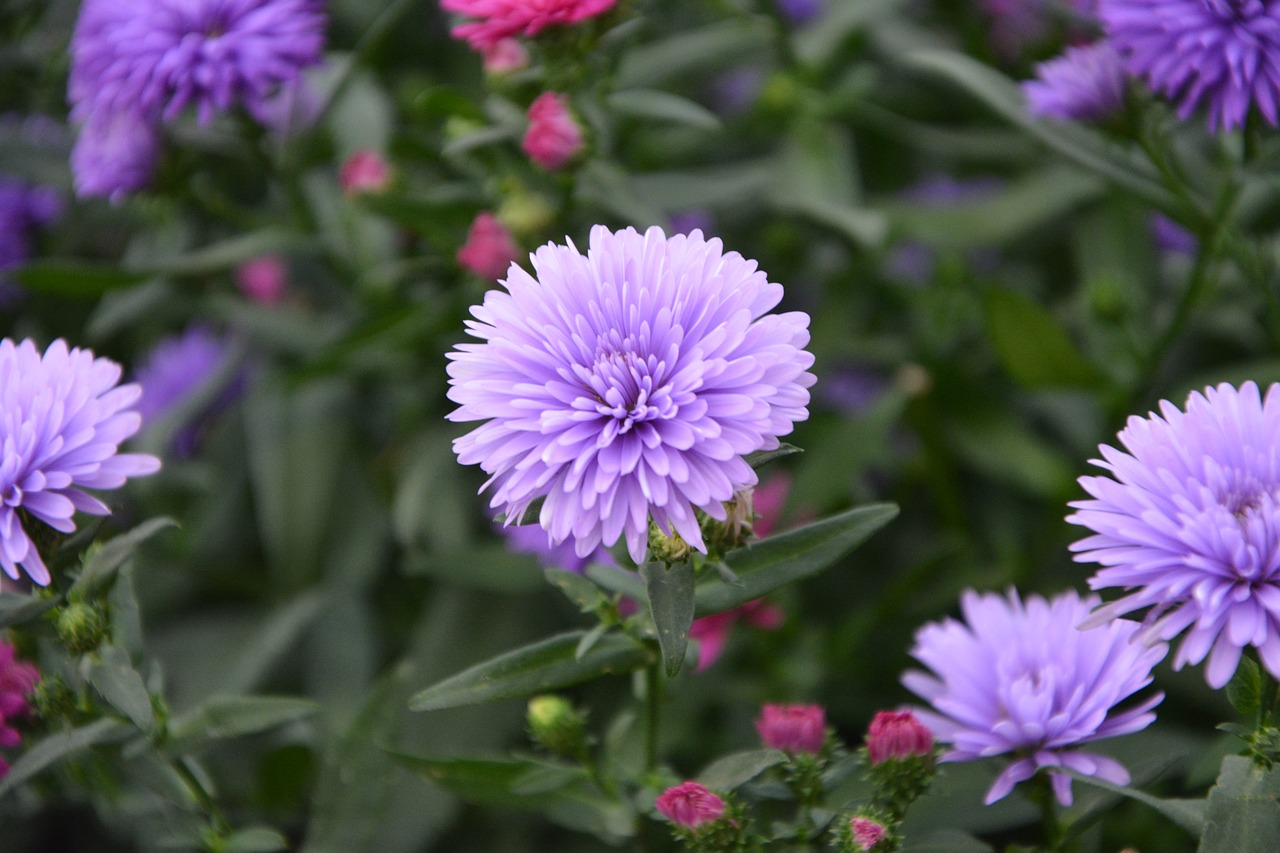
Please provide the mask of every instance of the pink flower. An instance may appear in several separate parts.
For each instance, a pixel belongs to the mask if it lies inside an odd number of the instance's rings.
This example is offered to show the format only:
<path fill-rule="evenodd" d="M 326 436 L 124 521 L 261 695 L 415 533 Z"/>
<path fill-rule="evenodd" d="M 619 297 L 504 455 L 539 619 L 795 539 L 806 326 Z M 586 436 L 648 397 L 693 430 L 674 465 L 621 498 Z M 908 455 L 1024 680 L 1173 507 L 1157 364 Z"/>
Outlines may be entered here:
<path fill-rule="evenodd" d="M 687 829 L 695 829 L 700 826 L 720 820 L 725 813 L 725 803 L 721 798 L 700 784 L 692 781 L 686 781 L 665 791 L 657 799 L 655 804 L 657 809 L 677 826 Z"/>
<path fill-rule="evenodd" d="M 757 599 L 730 610 L 696 619 L 690 627 L 690 639 L 699 641 L 699 659 L 695 671 L 700 672 L 712 665 L 721 655 L 733 625 L 741 620 L 758 629 L 771 631 L 779 628 L 785 620 L 785 614 L 779 606 L 761 599 Z"/>
<path fill-rule="evenodd" d="M 238 288 L 245 296 L 263 305 L 275 305 L 283 300 L 287 289 L 287 266 L 279 256 L 270 255 L 252 259 L 241 264 L 236 268 L 235 275 Z"/>
<path fill-rule="evenodd" d="M 469 229 L 466 241 L 456 254 L 456 260 L 461 267 L 486 280 L 496 280 L 504 276 L 520 252 L 509 232 L 491 212 L 481 212 L 475 219 Z"/>
<path fill-rule="evenodd" d="M 565 97 L 553 92 L 545 92 L 537 97 L 530 106 L 527 113 L 529 125 L 522 142 L 523 151 L 537 164 L 550 171 L 555 171 L 564 167 L 582 150 L 584 141 L 581 129 L 572 115 Z"/>
<path fill-rule="evenodd" d="M 878 821 L 864 817 L 853 817 L 849 823 L 850 833 L 854 844 L 862 851 L 871 851 L 886 838 L 886 827 Z"/>
<path fill-rule="evenodd" d="M 527 68 L 529 64 L 529 57 L 526 49 L 519 41 L 513 38 L 504 38 L 491 45 L 487 45 L 479 49 L 483 58 L 483 66 L 486 73 L 492 75 L 505 75 Z"/>
<path fill-rule="evenodd" d="M 371 149 L 359 149 L 349 156 L 340 168 L 339 181 L 345 195 L 349 197 L 365 193 L 377 193 L 386 190 L 390 184 L 392 176 L 391 167 L 379 153 Z"/>
<path fill-rule="evenodd" d="M 15 747 L 20 743 L 21 737 L 19 732 L 9 724 L 13 718 L 26 715 L 29 711 L 27 696 L 35 687 L 41 678 L 34 664 L 16 661 L 14 647 L 0 638 L 0 747 Z M 8 771 L 8 764 L 0 758 L 0 777 Z"/>
<path fill-rule="evenodd" d="M 798 704 L 787 705 L 765 704 L 762 710 L 762 716 L 754 723 L 766 748 L 782 750 L 791 753 L 807 753 L 816 754 L 821 751 L 826 735 L 825 714 L 823 706 Z"/>
<path fill-rule="evenodd" d="M 454 28 L 451 33 L 455 38 L 464 39 L 473 47 L 479 50 L 513 36 L 534 36 L 547 27 L 574 24 L 609 11 L 618 0 L 441 0 L 441 7 L 445 10 L 463 15 L 474 20 Z"/>
<path fill-rule="evenodd" d="M 915 716 L 911 711 L 879 711 L 874 717 L 869 727 L 866 744 L 871 764 L 876 765 L 888 760 L 899 760 L 912 757 L 929 755 L 933 748 L 932 733 Z"/>

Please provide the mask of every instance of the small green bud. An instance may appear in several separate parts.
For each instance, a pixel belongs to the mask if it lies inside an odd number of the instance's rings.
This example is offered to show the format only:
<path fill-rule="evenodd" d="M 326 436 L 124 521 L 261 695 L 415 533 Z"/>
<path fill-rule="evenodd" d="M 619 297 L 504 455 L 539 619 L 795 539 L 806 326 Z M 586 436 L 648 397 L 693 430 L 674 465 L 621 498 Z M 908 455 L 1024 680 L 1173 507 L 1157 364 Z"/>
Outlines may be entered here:
<path fill-rule="evenodd" d="M 523 237 L 542 233 L 550 227 L 555 217 L 555 210 L 540 194 L 529 192 L 518 186 L 507 194 L 496 213 L 498 219 L 516 236 Z"/>
<path fill-rule="evenodd" d="M 673 531 L 670 535 L 663 532 L 656 523 L 651 520 L 649 529 L 648 548 L 651 559 L 660 560 L 668 564 L 680 562 L 686 559 L 693 550 L 679 534 Z"/>
<path fill-rule="evenodd" d="M 587 741 L 584 716 L 565 698 L 555 695 L 541 695 L 530 700 L 527 707 L 527 721 L 530 735 L 534 742 L 554 754 L 578 758 L 586 748 Z"/>
<path fill-rule="evenodd" d="M 72 601 L 59 610 L 55 610 L 54 624 L 58 637 L 71 654 L 83 654 L 98 648 L 106 637 L 106 621 L 99 609 L 81 601 Z"/>

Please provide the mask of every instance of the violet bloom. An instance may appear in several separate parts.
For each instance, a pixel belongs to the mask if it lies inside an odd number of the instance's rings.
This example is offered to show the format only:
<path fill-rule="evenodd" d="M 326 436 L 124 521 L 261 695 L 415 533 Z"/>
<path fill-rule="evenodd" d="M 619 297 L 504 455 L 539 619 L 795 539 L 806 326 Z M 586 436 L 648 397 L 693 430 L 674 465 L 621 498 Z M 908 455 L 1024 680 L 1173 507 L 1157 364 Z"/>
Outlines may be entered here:
<path fill-rule="evenodd" d="M 535 556 L 543 568 L 553 568 L 580 574 L 592 563 L 616 565 L 608 551 L 602 547 L 585 556 L 578 556 L 576 552 L 576 544 L 571 538 L 555 545 L 549 544 L 547 531 L 535 525 L 512 525 L 501 528 L 511 550 Z"/>
<path fill-rule="evenodd" d="M 1159 212 L 1152 212 L 1148 218 L 1148 226 L 1157 249 L 1165 253 L 1176 254 L 1193 255 L 1198 251 L 1199 242 L 1195 235 L 1173 220 Z"/>
<path fill-rule="evenodd" d="M 1040 769 L 1048 769 L 1056 797 L 1064 806 L 1072 803 L 1070 777 L 1054 769 L 1061 767 L 1124 786 L 1130 779 L 1126 769 L 1111 758 L 1077 749 L 1085 743 L 1143 730 L 1156 718 L 1150 710 L 1164 698 L 1159 692 L 1130 709 L 1117 712 L 1115 706 L 1152 682 L 1151 670 L 1168 652 L 1163 644 L 1150 647 L 1132 641 L 1142 628 L 1136 623 L 1119 619 L 1090 632 L 1077 629 L 1100 599 L 1093 595 L 1083 600 L 1072 590 L 1049 600 L 1030 595 L 1024 604 L 1013 589 L 1005 596 L 969 591 L 962 596 L 961 605 L 966 624 L 949 618 L 920 628 L 911 654 L 933 672 L 907 671 L 901 682 L 934 707 L 916 712 L 938 740 L 951 746 L 941 761 L 968 761 L 1011 753 L 1015 759 L 997 778 L 984 798 L 987 805 L 1006 796 L 1017 783 L 1030 778 Z"/>
<path fill-rule="evenodd" d="M 1280 385 L 1271 385 L 1264 401 L 1253 381 L 1238 389 L 1225 383 L 1190 395 L 1185 412 L 1163 400 L 1158 414 L 1130 418 L 1118 437 L 1125 450 L 1101 446 L 1102 460 L 1093 460 L 1111 476 L 1081 477 L 1080 482 L 1093 499 L 1074 502 L 1068 521 L 1089 528 L 1095 534 L 1071 545 L 1078 561 L 1103 565 L 1090 580 L 1091 589 L 1120 587 L 1128 594 L 1100 609 L 1087 624 L 1103 624 L 1119 615 L 1149 607 L 1140 638 L 1149 643 L 1187 633 L 1174 659 L 1174 668 L 1208 659 L 1206 681 L 1216 689 L 1229 682 L 1245 646 L 1254 646 L 1270 674 L 1280 678 L 1280 457 L 1275 440 L 1280 433 Z"/>
<path fill-rule="evenodd" d="M 791 24 L 798 26 L 802 26 L 811 22 L 818 18 L 824 10 L 826 5 L 826 0 L 776 0 L 776 4 L 779 11 Z"/>
<path fill-rule="evenodd" d="M 208 408 L 212 409 L 228 402 L 239 391 L 239 383 L 234 381 L 224 389 L 209 389 L 209 384 L 217 379 L 219 373 L 232 357 L 231 348 L 227 340 L 206 327 L 197 325 L 191 327 L 182 334 L 164 339 L 151 350 L 136 370 L 136 380 L 143 392 L 135 408 L 142 417 L 143 426 L 148 428 L 180 408 L 196 395 L 206 390 L 221 391 L 219 398 L 212 401 Z M 181 456 L 190 455 L 195 449 L 198 437 L 198 425 L 192 423 L 184 425 L 175 437 L 176 451 Z"/>
<path fill-rule="evenodd" d="M 784 751 L 791 754 L 800 753 L 817 754 L 821 752 L 826 738 L 826 724 L 824 707 L 814 704 L 793 704 L 787 705 L 765 704 L 762 709 L 761 717 L 755 721 L 755 726 L 765 747 Z"/>
<path fill-rule="evenodd" d="M 142 417 L 130 408 L 142 392 L 136 384 L 116 387 L 121 375 L 120 366 L 87 350 L 69 348 L 63 339 L 52 342 L 42 356 L 30 339 L 17 344 L 6 338 L 0 342 L 0 501 L 0 565 L 11 578 L 17 579 L 19 566 L 39 585 L 47 585 L 51 577 L 18 511 L 65 534 L 76 530 L 73 518 L 76 511 L 108 516 L 110 509 L 82 489 L 113 489 L 122 486 L 127 478 L 152 474 L 160 468 L 159 460 L 149 455 L 117 453 L 118 445 L 138 430 Z"/>
<path fill-rule="evenodd" d="M 663 792 L 657 799 L 655 803 L 656 808 L 674 824 L 685 829 L 694 830 L 704 825 L 718 821 L 724 816 L 726 805 L 723 799 L 697 782 L 686 781 Z"/>
<path fill-rule="evenodd" d="M 1029 112 L 1034 115 L 1053 119 L 1094 121 L 1106 119 L 1120 111 L 1124 102 L 1126 76 L 1119 56 L 1106 40 L 1089 45 L 1070 47 L 1059 57 L 1036 65 L 1037 80 L 1022 82 L 1022 89 L 1027 99 Z"/>
<path fill-rule="evenodd" d="M 743 456 L 759 449 L 771 449 L 807 415 L 813 358 L 807 351 L 809 317 L 802 313 L 768 314 L 783 294 L 752 262 L 697 233 L 667 237 L 661 229 L 612 231 L 596 225 L 585 256 L 572 246 L 545 245 L 532 255 L 533 275 L 512 264 L 501 290 L 489 291 L 467 328 L 481 342 L 462 344 L 451 354 L 449 398 L 460 405 L 448 418 L 457 421 L 487 421 L 453 443 L 461 464 L 478 464 L 490 474 L 491 506 L 518 518 L 536 498 L 545 497 L 538 520 L 555 544 L 574 536 L 580 557 L 624 537 L 633 560 L 645 561 L 650 517 L 666 535 L 678 534 L 691 546 L 706 553 L 696 510 L 723 522 L 728 515 L 723 503 L 758 480 Z"/>
<path fill-rule="evenodd" d="M 1099 0 L 1099 12 L 1109 40 L 1124 59 L 1128 72 L 1144 80 L 1152 90 L 1176 103 L 1179 117 L 1185 120 L 1202 105 L 1208 109 L 1208 127 L 1213 132 L 1242 126 L 1251 107 L 1257 109 L 1273 128 L 1277 123 L 1277 103 L 1280 98 L 1280 0 Z"/>
<path fill-rule="evenodd" d="M 80 197 L 105 197 L 115 204 L 149 184 L 161 151 L 161 132 L 157 123 L 128 110 L 117 113 L 96 116 L 83 125 L 70 155 L 76 195 Z"/>
<path fill-rule="evenodd" d="M 0 175 L 0 282 L 4 281 L 4 272 L 25 262 L 30 256 L 32 240 L 36 231 L 52 222 L 61 212 L 62 203 L 56 191 L 46 187 L 33 187 L 22 181 L 5 175 Z"/>

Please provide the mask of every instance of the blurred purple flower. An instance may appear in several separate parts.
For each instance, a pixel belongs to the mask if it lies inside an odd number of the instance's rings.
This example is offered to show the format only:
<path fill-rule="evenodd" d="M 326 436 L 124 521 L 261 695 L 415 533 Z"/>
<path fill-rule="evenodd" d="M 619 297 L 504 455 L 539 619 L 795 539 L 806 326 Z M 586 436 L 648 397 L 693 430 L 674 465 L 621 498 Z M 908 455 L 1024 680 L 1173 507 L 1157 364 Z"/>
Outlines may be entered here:
<path fill-rule="evenodd" d="M 818 18 L 825 9 L 826 0 L 775 0 L 779 12 L 793 24 L 799 26 L 807 24 Z"/>
<path fill-rule="evenodd" d="M 107 506 L 81 489 L 115 489 L 129 478 L 153 473 L 161 467 L 158 459 L 149 455 L 117 453 L 118 445 L 138 430 L 142 417 L 130 409 L 142 391 L 136 384 L 116 387 L 121 375 L 120 366 L 87 350 L 69 348 L 61 338 L 51 343 L 42 356 L 30 339 L 18 343 L 6 338 L 0 342 L 0 487 L 0 565 L 11 578 L 17 579 L 19 566 L 39 585 L 48 585 L 50 576 L 18 513 L 22 511 L 61 533 L 75 531 L 73 516 L 77 510 L 97 515 L 109 515 Z"/>
<path fill-rule="evenodd" d="M 1195 235 L 1165 215 L 1154 211 L 1149 217 L 1148 221 L 1153 240 L 1156 246 L 1161 252 L 1191 255 L 1196 253 L 1199 243 Z"/>
<path fill-rule="evenodd" d="M 1218 689 L 1230 680 L 1245 646 L 1255 646 L 1267 671 L 1280 678 L 1280 457 L 1276 440 L 1280 432 L 1280 385 L 1271 385 L 1264 401 L 1256 384 L 1247 381 L 1239 390 L 1226 383 L 1189 395 L 1185 412 L 1167 401 L 1160 402 L 1160 414 L 1130 418 L 1118 437 L 1127 452 L 1101 445 L 1102 460 L 1093 461 L 1112 475 L 1080 478 L 1080 483 L 1093 499 L 1074 502 L 1068 521 L 1089 528 L 1095 534 L 1071 545 L 1078 561 L 1103 565 L 1090 580 L 1091 589 L 1122 587 L 1128 594 L 1096 611 L 1087 624 L 1103 624 L 1120 615 L 1148 607 L 1141 639 L 1149 643 L 1172 639 L 1187 630 L 1174 661 L 1174 668 L 1208 659 L 1206 682 Z"/>
<path fill-rule="evenodd" d="M 1116 620 L 1097 630 L 1083 631 L 1077 628 L 1099 601 L 1096 595 L 1083 600 L 1072 590 L 1049 600 L 1030 595 L 1024 604 L 1013 589 L 1005 596 L 969 591 L 962 596 L 961 607 L 966 624 L 950 618 L 919 629 L 911 654 L 933 672 L 907 671 L 901 682 L 934 707 L 917 713 L 938 740 L 951 746 L 941 761 L 968 761 L 1011 753 L 1015 759 L 996 779 L 984 799 L 989 804 L 1006 796 L 1017 783 L 1030 778 L 1040 769 L 1048 769 L 1056 797 L 1063 805 L 1071 805 L 1071 778 L 1055 769 L 1060 767 L 1125 786 L 1130 779 L 1127 770 L 1114 759 L 1076 749 L 1086 743 L 1142 730 L 1156 718 L 1150 710 L 1164 698 L 1159 692 L 1128 710 L 1115 712 L 1115 706 L 1152 682 L 1151 670 L 1168 652 L 1163 644 L 1150 647 L 1132 641 L 1142 626 L 1126 620 Z"/>
<path fill-rule="evenodd" d="M 1208 108 L 1208 127 L 1213 132 L 1242 126 L 1251 107 L 1257 110 L 1273 127 L 1277 125 L 1280 95 L 1280 0 L 1099 0 L 1099 12 L 1109 40 L 1124 59 L 1128 72 L 1144 80 L 1152 90 L 1177 103 L 1178 116 L 1185 120 L 1202 105 Z"/>
<path fill-rule="evenodd" d="M 165 418 L 198 393 L 208 390 L 217 394 L 204 412 L 192 416 L 207 415 L 232 401 L 243 390 L 243 377 L 230 377 L 225 388 L 207 389 L 233 356 L 230 343 L 207 327 L 194 325 L 180 335 L 165 338 L 153 347 L 136 370 L 136 380 L 143 393 L 136 406 L 144 429 Z M 175 451 L 181 456 L 189 456 L 195 449 L 199 434 L 199 423 L 183 424 L 175 438 Z"/>
<path fill-rule="evenodd" d="M 711 82 L 709 96 L 712 108 L 722 116 L 730 117 L 744 114 L 754 105 L 764 87 L 764 74 L 758 67 L 748 66 L 726 72 L 718 76 Z"/>
<path fill-rule="evenodd" d="M 615 565 L 613 558 L 605 548 L 599 546 L 591 553 L 585 556 L 578 556 L 575 549 L 576 543 L 571 537 L 556 545 L 549 544 L 547 531 L 536 525 L 511 525 L 500 528 L 511 550 L 535 556 L 543 568 L 553 568 L 581 574 L 589 564 L 600 563 L 607 565 Z"/>
<path fill-rule="evenodd" d="M 817 395 L 827 406 L 854 416 L 863 414 L 874 405 L 891 385 L 891 380 L 880 371 L 867 366 L 849 365 L 830 370 L 825 376 Z"/>
<path fill-rule="evenodd" d="M 76 194 L 81 197 L 107 197 L 113 204 L 148 185 L 160 155 L 161 135 L 158 125 L 131 111 L 122 112 L 96 117 L 83 126 L 72 150 L 71 162 Z"/>
<path fill-rule="evenodd" d="M 6 282 L 5 271 L 20 265 L 30 257 L 31 243 L 36 230 L 49 224 L 61 214 L 62 201 L 56 190 L 48 187 L 34 187 L 16 178 L 0 174 L 0 287 Z"/>
<path fill-rule="evenodd" d="M 1083 46 L 1069 47 L 1060 57 L 1036 65 L 1037 79 L 1021 83 L 1030 114 L 1053 119 L 1094 121 L 1108 118 L 1120 111 L 1124 102 L 1126 76 L 1119 56 L 1106 40 Z"/>
<path fill-rule="evenodd" d="M 696 229 L 705 235 L 712 233 L 714 226 L 714 218 L 709 210 L 698 208 L 671 214 L 668 218 L 669 230 L 672 235 L 679 234 L 687 235 Z"/>
<path fill-rule="evenodd" d="M 487 421 L 453 443 L 461 464 L 478 464 L 492 476 L 485 486 L 495 488 L 490 504 L 512 518 L 545 495 L 539 521 L 555 543 L 574 537 L 581 557 L 624 536 L 633 560 L 644 562 L 651 516 L 665 534 L 677 533 L 693 547 L 705 551 L 696 509 L 723 522 L 726 501 L 758 479 L 742 456 L 773 447 L 807 414 L 813 357 L 806 351 L 809 317 L 802 313 L 768 314 L 783 294 L 753 262 L 698 234 L 667 237 L 660 229 L 611 231 L 596 225 L 585 257 L 573 246 L 544 245 L 531 257 L 535 276 L 513 264 L 501 290 L 489 291 L 467 327 L 482 342 L 461 344 L 451 353 L 449 398 L 459 405 L 451 421 Z"/>
<path fill-rule="evenodd" d="M 900 192 L 899 197 L 902 201 L 927 209 L 943 209 L 981 200 L 998 192 L 1005 185 L 1001 179 L 994 177 L 958 178 L 945 174 L 932 174 Z M 937 263 L 937 253 L 931 246 L 919 240 L 903 240 L 891 248 L 884 262 L 884 272 L 891 277 L 916 284 L 925 284 L 934 277 Z M 998 259 L 982 249 L 969 252 L 968 260 L 973 266 L 989 268 L 998 264 Z"/>

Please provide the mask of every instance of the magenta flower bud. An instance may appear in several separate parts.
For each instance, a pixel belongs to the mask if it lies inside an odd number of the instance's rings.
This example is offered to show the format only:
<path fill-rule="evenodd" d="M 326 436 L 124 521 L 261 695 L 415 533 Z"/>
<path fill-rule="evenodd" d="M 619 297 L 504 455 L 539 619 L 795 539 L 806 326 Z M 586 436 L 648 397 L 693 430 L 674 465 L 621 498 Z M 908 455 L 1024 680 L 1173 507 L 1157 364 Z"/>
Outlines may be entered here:
<path fill-rule="evenodd" d="M 359 149 L 347 158 L 340 169 L 339 180 L 344 194 L 349 197 L 367 193 L 378 193 L 387 189 L 392 179 L 392 168 L 378 152 L 371 149 Z"/>
<path fill-rule="evenodd" d="M 465 16 L 469 19 L 450 31 L 454 38 L 466 40 L 473 48 L 482 49 L 505 39 L 517 36 L 533 37 L 546 28 L 571 25 L 602 14 L 613 8 L 617 0 L 541 0 L 537 3 L 526 0 L 441 0 L 441 9 Z"/>
<path fill-rule="evenodd" d="M 285 298 L 287 287 L 287 268 L 283 260 L 278 256 L 270 255 L 249 260 L 239 265 L 234 272 L 238 289 L 249 299 L 264 305 L 274 305 L 279 303 Z"/>
<path fill-rule="evenodd" d="M 29 711 L 27 698 L 40 681 L 40 673 L 33 664 L 16 660 L 14 648 L 6 641 L 0 639 L 0 747 L 17 747 L 21 740 L 20 732 L 9 723 L 13 718 L 26 715 Z M 8 764 L 0 758 L 0 778 L 8 772 Z"/>
<path fill-rule="evenodd" d="M 537 164 L 550 171 L 558 171 L 566 165 L 582 150 L 584 143 L 582 131 L 569 109 L 567 98 L 554 92 L 546 92 L 537 97 L 530 106 L 527 113 L 529 125 L 522 142 L 522 149 Z"/>
<path fill-rule="evenodd" d="M 884 824 L 873 819 L 859 816 L 851 819 L 849 825 L 850 835 L 854 845 L 859 851 L 871 851 L 884 840 L 887 834 Z"/>
<path fill-rule="evenodd" d="M 504 38 L 490 45 L 482 46 L 480 50 L 483 60 L 483 67 L 485 72 L 490 75 L 499 76 L 513 73 L 529 67 L 529 55 L 525 47 L 516 38 Z"/>
<path fill-rule="evenodd" d="M 933 750 L 933 740 L 931 731 L 921 723 L 911 711 L 894 712 L 882 711 L 876 714 L 869 727 L 866 744 L 871 764 L 876 765 L 888 760 L 899 760 L 917 756 L 928 756 Z"/>
<path fill-rule="evenodd" d="M 816 754 L 821 751 L 826 735 L 825 712 L 822 706 L 797 704 L 787 705 L 765 704 L 762 710 L 762 716 L 754 723 L 766 748 L 783 750 L 789 753 L 807 753 Z"/>
<path fill-rule="evenodd" d="M 663 792 L 657 799 L 655 805 L 661 813 L 678 826 L 687 829 L 695 829 L 703 825 L 720 820 L 724 815 L 726 806 L 724 800 L 697 782 L 686 781 Z"/>
<path fill-rule="evenodd" d="M 483 279 L 493 281 L 502 278 L 519 255 L 519 250 L 506 227 L 491 213 L 486 211 L 478 214 L 469 229 L 466 241 L 456 254 L 456 261 L 463 268 Z"/>

